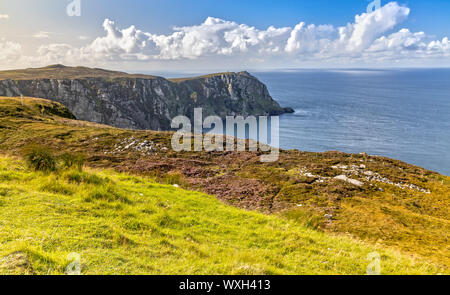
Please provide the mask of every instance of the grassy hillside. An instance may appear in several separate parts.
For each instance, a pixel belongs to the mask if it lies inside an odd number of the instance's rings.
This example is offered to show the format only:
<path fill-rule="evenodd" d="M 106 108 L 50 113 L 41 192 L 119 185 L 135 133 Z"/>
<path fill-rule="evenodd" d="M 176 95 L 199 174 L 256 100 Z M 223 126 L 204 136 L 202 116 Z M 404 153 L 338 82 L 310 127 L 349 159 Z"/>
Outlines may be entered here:
<path fill-rule="evenodd" d="M 148 178 L 135 177 L 110 171 L 95 171 L 81 172 L 74 170 L 50 173 L 32 172 L 20 161 L 0 157 L 0 274 L 63 274 L 69 262 L 66 257 L 73 252 L 81 254 L 82 274 L 364 274 L 368 265 L 367 254 L 377 250 L 382 258 L 381 265 L 383 274 L 414 274 L 435 273 L 439 271 L 435 266 L 403 256 L 390 250 L 373 247 L 347 238 L 335 237 L 309 229 L 281 218 L 245 211 L 225 205 L 212 196 L 180 189 L 170 185 L 161 185 Z"/>
<path fill-rule="evenodd" d="M 216 73 L 198 76 L 189 77 L 179 78 L 173 78 L 169 79 L 170 81 L 179 83 L 191 80 L 207 79 L 210 78 L 217 76 L 234 74 L 232 73 L 234 72 L 223 72 L 221 73 Z M 246 76 L 249 77 L 253 77 L 247 72 L 239 72 L 235 74 Z"/>
<path fill-rule="evenodd" d="M 415 255 L 438 266 L 442 270 L 447 271 L 450 264 L 449 232 L 450 228 L 450 178 L 425 169 L 387 158 L 362 154 L 348 154 L 336 152 L 314 153 L 295 151 L 282 151 L 278 162 L 261 164 L 258 153 L 239 152 L 225 153 L 173 152 L 170 147 L 171 133 L 164 132 L 123 130 L 86 122 L 76 121 L 60 105 L 41 99 L 0 98 L 0 152 L 12 156 L 16 155 L 30 143 L 38 143 L 52 148 L 57 152 L 67 151 L 84 153 L 87 157 L 87 166 L 98 169 L 110 168 L 119 172 L 150 177 L 165 183 L 176 183 L 185 189 L 198 190 L 213 195 L 225 203 L 239 208 L 283 216 L 296 223 L 318 230 L 361 239 L 375 245 L 397 249 L 404 253 Z"/>
<path fill-rule="evenodd" d="M 102 69 L 82 67 L 68 67 L 61 65 L 53 65 L 41 68 L 35 68 L 12 70 L 0 71 L 0 80 L 12 79 L 15 80 L 23 80 L 46 79 L 69 79 L 92 78 L 103 78 L 107 79 L 122 78 L 134 78 L 151 79 L 156 78 L 156 76 L 137 74 L 130 74 L 122 72 L 110 71 Z"/>
<path fill-rule="evenodd" d="M 158 78 L 157 76 L 141 74 L 129 74 L 124 72 L 107 70 L 103 69 L 83 67 L 80 66 L 76 67 L 71 67 L 58 64 L 39 68 L 34 68 L 10 70 L 0 71 L 0 80 L 12 79 L 13 80 L 23 80 L 46 79 L 71 79 L 92 78 L 115 79 L 119 78 L 142 79 L 151 79 Z M 200 76 L 168 79 L 173 82 L 181 82 L 189 80 L 208 78 L 225 74 L 230 74 L 233 72 L 225 72 L 223 73 L 218 73 Z M 246 72 L 240 72 L 241 75 L 250 75 Z"/>

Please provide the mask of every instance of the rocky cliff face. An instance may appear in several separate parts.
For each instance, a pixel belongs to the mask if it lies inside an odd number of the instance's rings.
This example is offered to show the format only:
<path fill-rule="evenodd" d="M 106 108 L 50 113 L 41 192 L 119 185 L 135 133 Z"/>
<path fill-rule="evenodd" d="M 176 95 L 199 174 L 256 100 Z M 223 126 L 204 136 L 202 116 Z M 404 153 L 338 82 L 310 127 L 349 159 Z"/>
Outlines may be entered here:
<path fill-rule="evenodd" d="M 58 65 L 39 69 L 0 72 L 0 96 L 25 96 L 45 98 L 59 102 L 66 106 L 78 119 L 111 125 L 119 128 L 165 130 L 169 130 L 171 119 L 179 115 L 185 115 L 192 118 L 194 108 L 202 107 L 204 116 L 215 115 L 222 117 L 233 115 L 276 115 L 292 111 L 288 108 L 281 108 L 277 102 L 272 99 L 265 85 L 246 72 L 217 74 L 187 79 L 176 79 L 170 80 L 159 77 L 139 75 L 133 75 L 117 72 L 110 72 L 98 69 L 78 68 L 70 68 Z"/>

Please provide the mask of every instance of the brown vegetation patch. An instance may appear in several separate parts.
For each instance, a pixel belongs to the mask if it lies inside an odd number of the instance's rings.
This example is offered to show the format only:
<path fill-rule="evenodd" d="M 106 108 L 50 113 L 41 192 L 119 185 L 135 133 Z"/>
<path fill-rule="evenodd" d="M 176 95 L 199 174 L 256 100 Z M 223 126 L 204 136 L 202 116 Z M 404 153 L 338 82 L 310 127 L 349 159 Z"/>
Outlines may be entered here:
<path fill-rule="evenodd" d="M 27 257 L 24 253 L 20 252 L 16 252 L 0 259 L 0 271 L 7 274 L 33 274 L 34 272 L 33 268 Z"/>

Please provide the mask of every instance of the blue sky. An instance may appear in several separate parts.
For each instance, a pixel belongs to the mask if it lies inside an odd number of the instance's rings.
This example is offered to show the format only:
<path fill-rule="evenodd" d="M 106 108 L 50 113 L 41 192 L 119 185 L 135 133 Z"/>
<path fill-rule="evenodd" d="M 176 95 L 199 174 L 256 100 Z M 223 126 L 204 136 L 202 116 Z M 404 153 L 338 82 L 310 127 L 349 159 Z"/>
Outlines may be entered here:
<path fill-rule="evenodd" d="M 248 66 L 262 68 L 284 67 L 288 65 L 303 66 L 322 66 L 324 57 L 330 65 L 330 53 L 323 54 L 323 43 L 319 39 L 327 40 L 327 51 L 336 37 L 330 36 L 349 23 L 355 23 L 355 16 L 363 14 L 371 0 L 310 0 L 306 1 L 298 0 L 283 1 L 253 0 L 193 0 L 189 1 L 173 0 L 137 0 L 133 1 L 111 0 L 81 0 L 81 16 L 69 17 L 66 13 L 66 7 L 72 0 L 17 0 L 0 2 L 0 4 L 0 36 L 0 50 L 3 46 L 12 57 L 12 44 L 20 45 L 21 55 L 28 58 L 36 53 L 36 49 L 44 47 L 39 54 L 47 54 L 43 60 L 68 62 L 67 51 L 82 50 L 87 56 L 79 63 L 90 64 L 86 47 L 99 38 L 106 37 L 104 20 L 114 21 L 111 25 L 119 32 L 132 26 L 144 33 L 169 37 L 174 33 L 173 27 L 192 27 L 201 25 L 209 16 L 236 24 L 236 29 L 240 25 L 247 25 L 265 33 L 269 25 L 279 29 L 286 27 L 293 29 L 301 22 L 305 22 L 305 28 L 309 25 L 331 25 L 334 31 L 328 30 L 329 36 L 323 37 L 324 33 L 300 28 L 288 56 L 265 53 L 255 57 L 255 52 L 261 52 L 261 48 L 273 45 L 252 43 L 244 45 L 238 43 L 239 50 L 219 42 L 220 48 L 201 48 L 195 52 L 173 52 L 173 48 L 160 49 L 162 45 L 154 41 L 155 38 L 142 35 L 135 38 L 140 42 L 147 37 L 146 43 L 152 43 L 153 48 L 135 46 L 123 47 L 130 40 L 121 40 L 122 44 L 113 45 L 111 40 L 99 41 L 95 50 L 98 60 L 100 50 L 105 53 L 98 63 L 126 69 L 138 68 L 145 69 L 150 66 L 154 68 L 168 67 L 172 69 L 191 67 L 195 65 L 211 69 L 213 64 L 240 64 L 245 60 L 244 52 L 256 58 L 254 62 L 248 62 Z M 406 49 L 410 54 L 415 47 L 416 53 L 411 55 L 411 61 L 415 60 L 414 65 L 432 66 L 444 64 L 448 66 L 448 53 L 444 45 L 438 44 L 439 48 L 444 46 L 443 53 L 436 54 L 436 47 L 425 56 L 423 46 L 450 36 L 450 0 L 406 0 L 397 2 L 399 7 L 408 7 L 407 18 L 399 11 L 385 10 L 386 20 L 395 22 L 394 26 L 385 28 L 370 40 L 378 44 L 368 43 L 362 48 L 347 50 L 346 54 L 340 52 L 333 57 L 331 64 L 342 67 L 347 63 L 351 66 L 380 65 L 392 63 L 379 61 L 391 56 L 400 66 L 410 63 L 406 60 L 398 61 L 392 53 L 386 53 L 387 48 L 381 49 L 379 42 L 389 42 L 378 38 L 387 37 L 405 27 L 411 34 L 402 33 L 402 37 L 392 36 L 390 43 L 403 42 L 403 48 L 394 48 L 399 59 Z M 276 40 L 281 50 L 286 48 L 289 35 L 293 32 L 287 31 L 285 40 Z M 310 34 L 315 34 L 313 43 L 317 41 L 315 49 L 305 48 L 305 42 L 311 42 Z M 204 37 L 206 42 L 210 42 L 211 34 L 201 31 L 192 33 Z M 374 50 L 378 52 L 384 51 L 384 56 L 378 55 L 371 60 Z M 65 49 L 61 46 L 57 49 L 48 47 L 55 44 L 66 44 Z M 0 66 L 11 67 L 15 64 L 10 65 L 0 60 Z M 113 51 L 116 55 L 120 50 L 124 51 L 121 57 L 111 55 Z M 337 62 L 337 57 L 345 56 L 342 63 Z M 411 35 L 418 32 L 424 32 L 426 36 Z M 247 38 L 248 31 L 238 38 Z M 390 2 L 381 0 L 382 7 Z M 410 47 L 411 38 L 417 43 Z M 232 63 L 232 55 L 239 56 Z M 129 54 L 134 54 L 136 59 L 131 58 Z M 171 39 L 166 42 L 180 42 Z M 155 46 L 159 47 L 158 52 L 154 51 Z M 274 42 L 265 38 L 264 42 Z M 396 14 L 389 19 L 391 12 Z M 416 51 L 421 45 L 420 54 Z M 215 26 L 222 25 L 214 22 Z M 70 45 L 74 49 L 67 49 Z"/>
<path fill-rule="evenodd" d="M 355 15 L 363 12 L 371 1 L 365 0 L 291 0 L 287 1 L 261 0 L 135 0 L 128 1 L 120 0 L 82 0 L 82 15 L 78 18 L 69 18 L 65 13 L 66 5 L 71 2 L 67 0 L 16 0 L 0 2 L 0 13 L 10 14 L 15 26 L 21 27 L 24 32 L 32 28 L 50 31 L 56 29 L 73 33 L 74 29 L 87 35 L 94 35 L 102 32 L 101 24 L 105 18 L 113 19 L 124 26 L 134 25 L 158 33 L 169 33 L 173 26 L 195 25 L 204 20 L 208 15 L 247 24 L 261 28 L 265 28 L 271 25 L 278 26 L 292 26 L 303 20 L 307 23 L 341 25 L 352 21 Z M 404 25 L 414 31 L 423 31 L 441 38 L 450 35 L 450 0 L 407 0 L 398 2 L 411 8 L 411 15 Z M 384 4 L 390 1 L 380 1 Z"/>
<path fill-rule="evenodd" d="M 299 0 L 280 1 L 268 0 L 203 0 L 199 1 L 167 0 L 146 0 L 130 1 L 134 5 L 120 5 L 124 1 L 112 0 L 94 0 L 86 3 L 86 12 L 104 10 L 100 13 L 87 14 L 87 18 L 96 19 L 101 22 L 105 17 L 116 19 L 125 25 L 134 24 L 140 27 L 152 28 L 161 33 L 168 33 L 173 26 L 195 25 L 209 16 L 221 18 L 247 24 L 261 28 L 265 28 L 271 25 L 279 27 L 284 26 L 291 26 L 303 20 L 308 23 L 341 25 L 352 21 L 355 15 L 365 11 L 367 6 L 372 1 L 362 0 Z M 415 31 L 422 30 L 441 37 L 448 36 L 450 28 L 450 0 L 409 0 L 398 2 L 411 8 L 411 18 L 404 24 Z M 117 3 L 118 5 L 108 5 L 107 3 Z M 381 1 L 383 5 L 390 1 Z"/>

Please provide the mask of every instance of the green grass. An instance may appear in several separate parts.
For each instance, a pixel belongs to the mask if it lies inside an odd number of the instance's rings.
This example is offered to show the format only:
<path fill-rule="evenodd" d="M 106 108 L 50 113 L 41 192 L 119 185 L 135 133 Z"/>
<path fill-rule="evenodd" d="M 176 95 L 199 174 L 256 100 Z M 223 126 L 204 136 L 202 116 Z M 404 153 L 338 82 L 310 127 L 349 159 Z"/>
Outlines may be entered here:
<path fill-rule="evenodd" d="M 204 153 L 200 152 L 182 153 L 173 152 L 170 148 L 171 133 L 165 132 L 124 130 L 94 123 L 72 120 L 70 112 L 61 105 L 47 100 L 30 98 L 0 98 L 0 153 L 14 157 L 30 144 L 39 144 L 49 147 L 58 155 L 65 152 L 87 155 L 85 166 L 97 169 L 110 169 L 135 175 L 151 176 L 160 183 L 177 184 L 184 188 L 203 191 L 237 207 L 269 213 L 282 215 L 293 222 L 313 228 L 319 228 L 325 232 L 351 236 L 371 244 L 397 249 L 402 253 L 419 256 L 424 260 L 434 263 L 447 272 L 450 264 L 448 233 L 450 229 L 450 178 L 421 168 L 388 158 L 335 152 L 315 153 L 295 151 L 281 151 L 279 162 L 262 164 L 256 153 Z M 300 176 L 300 170 L 305 169 L 312 174 L 327 177 L 333 177 L 343 173 L 331 167 L 339 164 L 356 165 L 365 164 L 367 168 L 397 183 L 410 183 L 429 190 L 430 194 L 408 189 L 404 190 L 392 185 L 373 182 L 359 188 L 337 180 L 322 182 L 314 181 L 315 177 Z M 55 191 L 71 197 L 78 197 L 77 185 L 100 185 L 102 178 L 96 174 L 75 171 L 65 177 L 60 186 L 44 180 L 38 187 L 49 193 Z M 115 149 L 132 137 L 140 141 L 151 140 L 157 149 L 148 155 L 132 149 Z M 104 198 L 114 198 L 114 191 L 98 192 L 97 196 L 82 196 L 97 202 Z M 12 171 L 0 175 L 0 182 L 13 181 L 20 173 Z M 331 223 L 323 214 L 331 214 L 333 218 Z M 365 181 L 356 176 L 350 177 Z M 0 196 L 5 192 L 0 189 Z"/>
<path fill-rule="evenodd" d="M 131 74 L 118 71 L 114 71 L 96 68 L 92 68 L 77 66 L 79 67 L 71 67 L 57 64 L 39 68 L 34 68 L 0 71 L 0 80 L 4 80 L 8 79 L 15 80 L 53 79 L 81 79 L 85 78 L 112 79 L 155 79 L 159 76 L 140 74 Z M 167 80 L 177 83 L 191 80 L 207 78 L 224 75 L 235 74 L 232 72 L 224 72 L 220 73 L 210 74 L 201 76 L 181 78 L 173 78 Z M 240 72 L 239 74 L 248 76 L 248 72 Z"/>
<path fill-rule="evenodd" d="M 442 271 L 432 264 L 419 259 L 414 259 L 387 248 L 376 247 L 342 236 L 336 236 L 316 231 L 284 218 L 246 211 L 225 205 L 212 196 L 155 183 L 152 179 L 133 176 L 108 170 L 98 171 L 91 170 L 83 172 L 73 170 L 45 173 L 29 170 L 23 162 L 9 158 L 0 158 L 0 274 L 63 274 L 68 263 L 67 255 L 74 252 L 81 254 L 82 274 L 365 274 L 368 263 L 367 254 L 376 251 L 380 253 L 382 274 L 434 274 Z M 28 263 L 16 262 L 18 255 Z"/>
<path fill-rule="evenodd" d="M 229 75 L 234 74 L 241 75 L 249 77 L 251 77 L 249 73 L 247 72 L 237 72 L 239 73 L 231 72 L 222 72 L 220 73 L 216 73 L 198 76 L 191 77 L 177 78 L 173 78 L 169 79 L 170 81 L 178 83 L 194 80 L 202 79 L 206 79 L 224 75 Z"/>
<path fill-rule="evenodd" d="M 69 67 L 61 65 L 52 65 L 47 67 L 37 68 L 20 69 L 14 70 L 0 71 L 0 80 L 12 79 L 13 80 L 23 80 L 46 79 L 76 79 L 89 78 L 114 79 L 121 78 L 138 79 L 136 78 L 145 79 L 153 79 L 157 78 L 156 76 L 137 74 L 130 74 L 122 72 L 105 70 L 104 69 L 81 67 Z"/>

